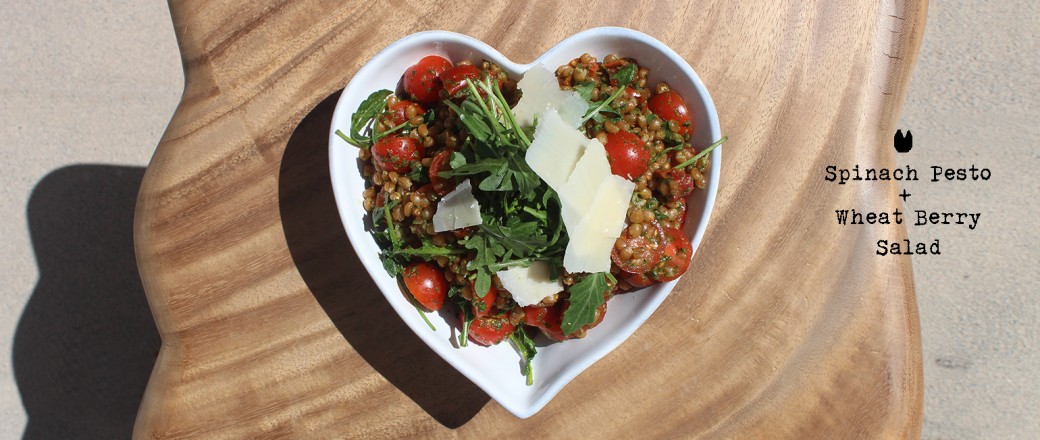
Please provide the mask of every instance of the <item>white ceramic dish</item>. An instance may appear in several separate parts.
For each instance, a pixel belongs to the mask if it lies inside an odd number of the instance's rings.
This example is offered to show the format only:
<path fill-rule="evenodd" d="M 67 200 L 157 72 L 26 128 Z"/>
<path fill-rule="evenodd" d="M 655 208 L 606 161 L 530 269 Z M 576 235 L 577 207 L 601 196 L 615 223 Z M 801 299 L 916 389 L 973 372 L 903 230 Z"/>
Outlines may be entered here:
<path fill-rule="evenodd" d="M 356 253 L 386 298 L 403 321 L 434 351 L 517 417 L 526 418 L 537 412 L 570 381 L 629 337 L 659 306 L 674 287 L 675 281 L 616 296 L 609 303 L 605 320 L 584 339 L 541 345 L 533 362 L 534 386 L 527 386 L 520 370 L 520 357 L 509 342 L 486 348 L 472 344 L 457 349 L 454 318 L 444 313 L 428 313 L 437 330 L 432 332 L 402 294 L 396 280 L 386 273 L 378 257 L 380 250 L 364 225 L 363 192 L 365 185 L 358 168 L 356 148 L 345 143 L 333 133 L 338 129 L 348 132 L 350 116 L 371 92 L 381 89 L 394 90 L 405 70 L 425 55 L 436 54 L 454 61 L 464 59 L 493 61 L 517 79 L 534 63 L 541 62 L 552 70 L 587 51 L 599 59 L 610 53 L 633 58 L 651 71 L 650 84 L 665 81 L 686 100 L 696 127 L 693 143 L 701 149 L 721 137 L 715 108 L 706 88 L 686 61 L 661 42 L 645 34 L 624 28 L 605 27 L 587 30 L 567 38 L 529 64 L 516 64 L 483 42 L 464 35 L 443 31 L 420 32 L 400 39 L 378 53 L 360 69 L 343 91 L 336 106 L 329 137 L 331 178 L 339 213 Z M 712 152 L 707 189 L 695 191 L 690 199 L 686 231 L 696 252 L 705 231 L 719 184 L 721 152 L 719 148 Z M 370 319 L 399 319 L 387 316 Z M 652 371 L 653 365 L 639 365 Z"/>

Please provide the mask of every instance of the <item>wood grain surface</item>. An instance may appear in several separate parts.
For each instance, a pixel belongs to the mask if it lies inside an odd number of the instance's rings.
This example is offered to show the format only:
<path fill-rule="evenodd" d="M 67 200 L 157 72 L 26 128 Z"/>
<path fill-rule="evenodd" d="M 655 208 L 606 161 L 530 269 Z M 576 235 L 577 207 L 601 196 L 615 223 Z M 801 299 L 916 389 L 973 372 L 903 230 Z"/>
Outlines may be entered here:
<path fill-rule="evenodd" d="M 376 437 L 747 438 L 918 438 L 922 419 L 921 354 L 910 258 L 874 256 L 876 240 L 905 238 L 903 226 L 838 227 L 833 210 L 898 208 L 897 184 L 840 186 L 824 181 L 824 166 L 895 166 L 891 140 L 923 32 L 926 2 L 816 0 L 661 2 L 288 1 L 263 3 L 225 1 L 171 2 L 172 17 L 184 61 L 186 84 L 182 100 L 150 163 L 138 200 L 134 231 L 140 273 L 163 343 L 134 427 L 137 438 L 249 437 L 348 438 Z M 477 37 L 523 63 L 577 31 L 603 25 L 625 26 L 648 33 L 674 48 L 697 70 L 715 100 L 724 133 L 728 134 L 717 205 L 691 270 L 659 310 L 631 338 L 568 385 L 542 411 L 526 421 L 513 417 L 421 343 L 392 311 L 357 260 L 337 216 L 328 176 L 327 132 L 338 91 L 375 52 L 400 37 L 419 30 L 446 29 Z"/>

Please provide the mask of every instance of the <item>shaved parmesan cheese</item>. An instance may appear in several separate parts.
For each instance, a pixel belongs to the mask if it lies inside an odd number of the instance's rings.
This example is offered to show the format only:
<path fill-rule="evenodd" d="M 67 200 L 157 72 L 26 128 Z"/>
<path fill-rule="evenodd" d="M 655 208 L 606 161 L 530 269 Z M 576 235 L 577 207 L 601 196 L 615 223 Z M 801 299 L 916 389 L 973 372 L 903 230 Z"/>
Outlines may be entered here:
<path fill-rule="evenodd" d="M 587 101 L 576 92 L 572 91 L 561 91 L 566 94 L 564 99 L 555 103 L 551 103 L 550 107 L 555 108 L 558 112 L 563 120 L 571 126 L 576 128 L 580 126 L 585 115 L 589 107 Z"/>
<path fill-rule="evenodd" d="M 564 266 L 568 272 L 605 272 L 610 270 L 611 263 L 610 254 L 615 241 L 625 228 L 625 220 L 635 183 L 612 173 L 603 143 L 596 139 L 588 139 L 576 128 L 587 106 L 572 114 L 564 114 L 572 110 L 569 104 L 559 104 L 573 100 L 571 96 L 556 95 L 558 84 L 553 73 L 539 65 L 529 70 L 518 85 L 525 94 L 514 111 L 523 125 L 521 115 L 536 114 L 538 122 L 531 145 L 524 158 L 532 169 L 552 188 L 558 192 L 562 205 L 562 220 L 570 238 L 564 257 Z M 576 93 L 566 92 L 576 96 L 579 101 L 585 102 Z"/>
<path fill-rule="evenodd" d="M 595 217 L 591 215 L 586 215 L 579 224 L 572 228 L 568 226 L 568 232 L 570 240 L 565 251 L 563 264 L 566 270 L 573 273 L 582 272 L 592 273 L 609 271 L 611 263 L 611 252 L 616 239 L 603 234 L 602 228 L 594 227 Z"/>
<path fill-rule="evenodd" d="M 566 183 L 557 189 L 563 206 L 562 213 L 564 224 L 570 227 L 574 227 L 590 209 L 602 181 L 612 175 L 604 146 L 598 139 L 587 140 L 584 153 L 576 164 Z"/>
<path fill-rule="evenodd" d="M 580 131 L 566 124 L 555 110 L 549 109 L 539 114 L 539 123 L 535 131 L 532 143 L 525 155 L 525 160 L 538 175 L 553 189 L 557 189 L 566 183 L 579 159 L 582 155 L 588 141 Z"/>
<path fill-rule="evenodd" d="M 479 202 L 474 198 L 470 181 L 466 180 L 453 191 L 445 196 L 438 204 L 433 218 L 434 232 L 443 232 L 482 224 Z"/>
<path fill-rule="evenodd" d="M 635 187 L 635 183 L 620 176 L 611 174 L 602 181 L 586 216 L 591 216 L 590 226 L 615 240 L 625 228 L 625 219 Z"/>
<path fill-rule="evenodd" d="M 610 255 L 612 247 L 625 228 L 625 220 L 630 201 L 635 187 L 634 183 L 622 177 L 611 174 L 606 178 L 601 180 L 589 207 L 584 216 L 577 224 L 567 223 L 567 216 L 564 220 L 570 239 L 564 258 L 564 266 L 568 272 L 604 272 L 610 270 Z M 575 172 L 574 177 L 580 176 Z"/>
<path fill-rule="evenodd" d="M 519 124 L 523 126 L 532 126 L 536 115 L 548 109 L 554 109 L 571 128 L 577 128 L 588 109 L 588 103 L 576 92 L 561 90 L 555 74 L 544 65 L 539 63 L 527 71 L 517 85 L 522 92 L 521 98 L 513 110 Z"/>
<path fill-rule="evenodd" d="M 549 279 L 550 273 L 548 265 L 540 261 L 535 261 L 528 267 L 516 267 L 497 273 L 503 287 L 510 292 L 514 301 L 522 307 L 537 304 L 549 296 L 563 291 L 563 287 L 559 279 L 553 281 Z"/>

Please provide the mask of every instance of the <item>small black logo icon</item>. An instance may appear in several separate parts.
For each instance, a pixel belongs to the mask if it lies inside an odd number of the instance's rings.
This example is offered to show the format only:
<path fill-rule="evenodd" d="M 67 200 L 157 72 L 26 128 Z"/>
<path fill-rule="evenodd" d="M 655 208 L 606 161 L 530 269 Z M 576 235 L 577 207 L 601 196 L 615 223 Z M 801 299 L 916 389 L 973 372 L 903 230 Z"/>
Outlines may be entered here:
<path fill-rule="evenodd" d="M 902 153 L 906 153 L 910 151 L 913 147 L 912 143 L 913 139 L 912 134 L 910 130 L 907 131 L 905 137 L 903 135 L 901 130 L 897 130 L 894 136 L 894 147 L 897 152 Z"/>

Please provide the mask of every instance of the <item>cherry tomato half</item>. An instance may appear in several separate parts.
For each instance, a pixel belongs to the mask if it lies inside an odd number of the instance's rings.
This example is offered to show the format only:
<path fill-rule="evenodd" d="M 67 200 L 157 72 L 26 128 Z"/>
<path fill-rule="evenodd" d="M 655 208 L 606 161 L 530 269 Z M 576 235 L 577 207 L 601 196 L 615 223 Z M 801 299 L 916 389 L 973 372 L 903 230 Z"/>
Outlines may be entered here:
<path fill-rule="evenodd" d="M 630 285 L 636 288 L 648 287 L 656 282 L 647 277 L 645 273 L 640 273 L 638 274 L 627 274 L 623 279 Z"/>
<path fill-rule="evenodd" d="M 483 297 L 481 297 L 475 293 L 473 301 L 473 311 L 475 316 L 480 317 L 484 317 L 490 315 L 494 309 L 494 306 L 498 298 L 497 289 L 492 285 Z M 471 283 L 472 288 L 475 283 Z"/>
<path fill-rule="evenodd" d="M 410 172 L 414 164 L 418 163 L 424 154 L 424 149 L 417 139 L 404 136 L 389 136 L 379 140 L 372 148 L 373 159 L 378 168 L 388 171 L 392 171 L 400 173 L 406 173 Z"/>
<path fill-rule="evenodd" d="M 637 101 L 638 104 L 641 105 L 645 103 L 647 99 L 645 94 L 638 91 L 638 90 L 631 87 L 626 87 L 626 94 Z"/>
<path fill-rule="evenodd" d="M 524 307 L 524 323 L 530 326 L 536 327 L 548 337 L 557 341 L 563 341 L 568 339 L 584 337 L 587 331 L 601 323 L 605 314 L 607 306 L 606 301 L 597 308 L 594 322 L 584 326 L 569 335 L 564 334 L 561 327 L 564 314 L 569 306 L 569 302 L 565 301 L 560 301 L 553 305 L 546 307 L 532 306 Z"/>
<path fill-rule="evenodd" d="M 442 309 L 448 290 L 448 284 L 442 271 L 434 265 L 428 262 L 419 262 L 407 266 L 402 273 L 405 285 L 414 298 L 425 308 L 436 311 Z"/>
<path fill-rule="evenodd" d="M 409 94 L 417 101 L 423 104 L 431 104 L 436 103 L 439 99 L 439 93 L 442 88 L 442 84 L 438 76 L 446 70 L 452 67 L 451 62 L 441 56 L 431 55 L 423 58 L 417 63 L 409 68 L 405 73 L 404 78 L 404 89 Z"/>
<path fill-rule="evenodd" d="M 681 169 L 671 169 L 665 176 L 664 181 L 668 184 L 666 192 L 664 195 L 668 197 L 672 200 L 681 200 L 686 198 L 693 191 L 695 183 L 689 173 Z"/>
<path fill-rule="evenodd" d="M 467 81 L 473 79 L 479 79 L 479 71 L 474 65 L 458 65 L 450 68 L 440 73 L 439 77 L 443 85 L 449 96 L 452 96 L 459 91 L 467 88 Z"/>
<path fill-rule="evenodd" d="M 423 114 L 425 110 L 418 104 L 408 100 L 401 100 L 397 103 L 388 107 L 390 114 L 389 122 L 395 127 L 404 123 L 410 119 L 408 109 L 410 107 L 414 107 L 412 114 L 415 115 L 419 115 Z"/>
<path fill-rule="evenodd" d="M 468 328 L 468 338 L 479 345 L 486 346 L 495 345 L 508 338 L 513 332 L 515 328 L 509 321 L 507 315 L 476 317 Z"/>
<path fill-rule="evenodd" d="M 436 154 L 432 159 L 429 170 L 429 177 L 434 189 L 438 195 L 443 196 L 455 189 L 456 185 L 455 178 L 445 178 L 440 176 L 439 173 L 445 171 L 450 170 L 450 166 L 449 161 L 454 151 L 449 149 L 445 149 Z"/>
<path fill-rule="evenodd" d="M 611 252 L 611 259 L 623 271 L 634 274 L 643 273 L 654 267 L 662 259 L 662 248 L 666 238 L 663 229 L 656 219 L 649 222 L 641 223 L 635 228 L 639 230 L 639 235 L 632 235 L 633 226 L 627 227 L 621 234 Z"/>
<path fill-rule="evenodd" d="M 642 175 L 646 170 L 652 154 L 644 142 L 635 134 L 625 131 L 619 131 L 608 135 L 605 147 L 612 173 L 630 180 Z"/>
<path fill-rule="evenodd" d="M 525 314 L 524 323 L 530 326 L 536 327 L 550 338 L 557 341 L 562 341 L 566 339 L 566 335 L 564 335 L 561 328 L 562 322 L 562 301 L 548 307 L 532 306 L 523 307 Z"/>
<path fill-rule="evenodd" d="M 693 252 L 692 246 L 689 239 L 682 230 L 674 228 L 663 227 L 666 236 L 667 244 L 662 248 L 663 255 L 661 261 L 652 269 L 648 272 L 648 276 L 652 279 L 657 281 L 664 282 L 671 281 L 679 277 L 686 272 L 689 267 Z"/>
<path fill-rule="evenodd" d="M 681 96 L 671 90 L 663 93 L 655 95 L 649 100 L 649 108 L 651 112 L 664 119 L 670 121 L 675 121 L 680 127 L 678 133 L 682 135 L 689 135 L 693 132 L 692 120 L 685 102 Z"/>

